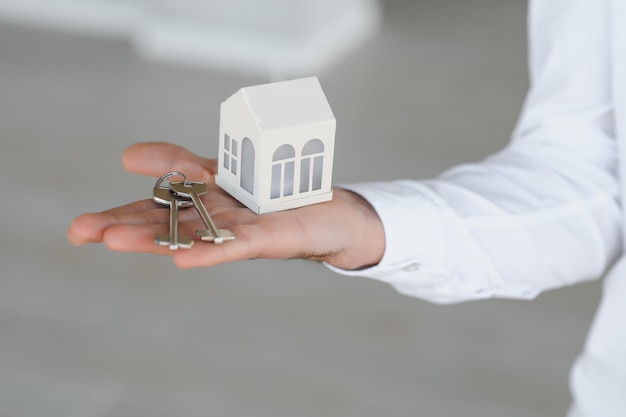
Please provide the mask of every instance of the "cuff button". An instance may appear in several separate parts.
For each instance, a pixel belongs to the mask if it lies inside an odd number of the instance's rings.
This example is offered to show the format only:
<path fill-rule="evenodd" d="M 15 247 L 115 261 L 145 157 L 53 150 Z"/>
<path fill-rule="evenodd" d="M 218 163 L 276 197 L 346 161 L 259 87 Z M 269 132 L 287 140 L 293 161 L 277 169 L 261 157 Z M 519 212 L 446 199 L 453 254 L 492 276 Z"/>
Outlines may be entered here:
<path fill-rule="evenodd" d="M 403 271 L 408 272 L 414 272 L 420 269 L 420 264 L 418 263 L 412 263 L 402 268 Z"/>

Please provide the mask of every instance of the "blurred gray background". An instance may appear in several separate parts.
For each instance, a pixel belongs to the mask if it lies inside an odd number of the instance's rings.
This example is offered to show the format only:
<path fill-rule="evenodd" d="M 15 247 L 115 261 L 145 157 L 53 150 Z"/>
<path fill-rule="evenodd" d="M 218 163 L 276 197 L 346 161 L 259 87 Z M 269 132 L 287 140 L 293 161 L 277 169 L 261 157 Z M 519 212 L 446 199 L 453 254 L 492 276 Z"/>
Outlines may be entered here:
<path fill-rule="evenodd" d="M 547 293 L 530 302 L 495 300 L 441 307 L 399 295 L 383 283 L 335 275 L 318 264 L 301 261 L 250 261 L 191 271 L 178 271 L 168 259 L 147 255 L 111 253 L 99 244 L 75 249 L 65 241 L 65 231 L 73 216 L 150 196 L 153 179 L 125 174 L 119 161 L 124 147 L 139 141 L 173 141 L 206 156 L 216 156 L 220 102 L 242 86 L 264 83 L 278 76 L 142 59 L 124 36 L 96 36 L 5 21 L 0 22 L 0 167 L 2 180 L 0 267 L 0 417 L 234 416 L 245 417 L 561 416 L 568 406 L 567 372 L 582 343 L 600 293 L 598 282 Z M 506 144 L 527 88 L 524 0 L 390 0 L 382 2 L 383 18 L 378 32 L 342 55 L 318 75 L 338 120 L 334 183 L 401 178 L 428 178 L 455 164 L 478 160 Z"/>

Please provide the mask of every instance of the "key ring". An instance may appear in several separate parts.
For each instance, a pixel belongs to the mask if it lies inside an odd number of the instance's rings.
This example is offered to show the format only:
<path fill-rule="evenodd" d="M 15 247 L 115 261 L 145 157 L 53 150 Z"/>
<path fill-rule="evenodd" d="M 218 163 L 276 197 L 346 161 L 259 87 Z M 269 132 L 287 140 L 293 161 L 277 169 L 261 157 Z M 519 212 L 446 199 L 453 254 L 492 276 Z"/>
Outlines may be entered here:
<path fill-rule="evenodd" d="M 175 176 L 180 176 L 183 178 L 183 182 L 187 184 L 187 180 L 186 175 L 181 172 L 177 171 L 171 171 L 161 176 L 156 182 L 154 188 L 169 188 L 167 187 L 161 187 L 161 183 L 165 182 L 168 179 Z"/>

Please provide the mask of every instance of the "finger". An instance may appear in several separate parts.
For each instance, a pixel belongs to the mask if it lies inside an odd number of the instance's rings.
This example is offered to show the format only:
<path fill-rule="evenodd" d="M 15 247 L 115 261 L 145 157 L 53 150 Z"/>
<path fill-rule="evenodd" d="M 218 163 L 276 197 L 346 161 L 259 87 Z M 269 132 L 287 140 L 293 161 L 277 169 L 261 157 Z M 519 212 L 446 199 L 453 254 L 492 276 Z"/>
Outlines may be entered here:
<path fill-rule="evenodd" d="M 182 147 L 173 144 L 161 142 L 147 142 L 132 145 L 124 151 L 122 158 L 122 163 L 125 169 L 133 173 L 157 177 L 171 171 L 181 171 L 190 179 L 208 182 L 217 171 L 217 161 L 201 157 Z"/>
<path fill-rule="evenodd" d="M 116 224 L 109 227 L 104 231 L 102 239 L 107 248 L 114 251 L 123 252 L 148 253 L 169 256 L 173 253 L 168 246 L 162 246 L 155 243 L 155 236 L 159 233 L 165 232 L 162 225 L 146 224 L 139 225 L 121 224 Z"/>
<path fill-rule="evenodd" d="M 164 224 L 148 223 L 131 224 L 129 223 L 119 223 L 108 227 L 103 233 L 103 243 L 111 250 L 122 252 L 149 253 L 164 255 L 172 255 L 175 251 L 170 250 L 168 245 L 160 245 L 155 242 L 155 236 L 169 233 L 168 226 Z M 193 238 L 195 235 L 195 230 L 201 226 L 197 218 L 190 221 L 180 221 L 178 226 L 179 232 L 179 237 L 186 236 Z M 199 241 L 195 241 L 194 245 L 199 244 Z M 168 218 L 164 223 L 168 223 L 169 215 Z M 179 251 L 187 251 L 185 248 Z"/>
<path fill-rule="evenodd" d="M 66 235 L 69 242 L 74 245 L 78 246 L 90 243 L 102 242 L 103 235 L 107 228 L 117 224 L 166 224 L 169 220 L 169 211 L 164 207 L 159 206 L 149 199 L 145 199 L 96 213 L 88 213 L 82 214 L 73 219 L 68 228 Z M 212 193 L 210 206 L 218 216 L 234 217 L 236 213 L 240 212 L 232 199 L 222 192 Z M 180 210 L 178 219 L 183 222 L 197 217 L 195 210 Z"/>
<path fill-rule="evenodd" d="M 134 224 L 154 222 L 161 223 L 164 221 L 158 219 L 164 217 L 155 208 L 155 204 L 149 200 L 142 200 L 96 213 L 85 213 L 80 215 L 73 219 L 68 228 L 66 236 L 72 245 L 80 245 L 101 242 L 104 231 L 109 227 L 115 224 L 124 223 Z"/>
<path fill-rule="evenodd" d="M 66 234 L 66 238 L 72 245 L 79 246 L 90 243 L 102 242 L 102 230 L 100 226 L 101 220 L 98 213 L 84 213 L 73 219 L 68 228 Z"/>

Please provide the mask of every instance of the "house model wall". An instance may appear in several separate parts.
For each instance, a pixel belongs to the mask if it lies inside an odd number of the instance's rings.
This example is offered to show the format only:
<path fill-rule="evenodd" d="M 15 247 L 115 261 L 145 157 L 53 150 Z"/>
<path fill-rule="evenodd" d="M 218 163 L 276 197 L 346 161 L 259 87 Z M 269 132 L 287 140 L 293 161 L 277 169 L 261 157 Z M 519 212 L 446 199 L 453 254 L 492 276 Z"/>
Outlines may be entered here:
<path fill-rule="evenodd" d="M 311 77 L 243 88 L 221 103 L 219 141 L 219 166 L 215 181 L 218 185 L 257 214 L 261 214 L 298 207 L 330 200 L 332 196 L 331 185 L 336 121 L 317 77 Z"/>

